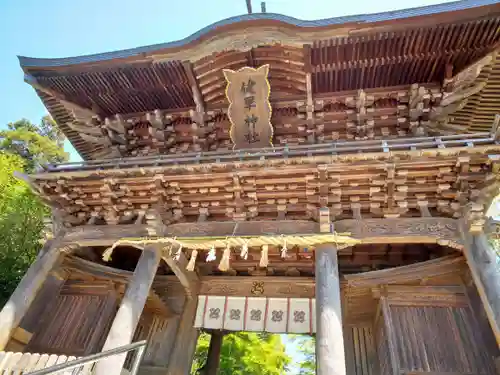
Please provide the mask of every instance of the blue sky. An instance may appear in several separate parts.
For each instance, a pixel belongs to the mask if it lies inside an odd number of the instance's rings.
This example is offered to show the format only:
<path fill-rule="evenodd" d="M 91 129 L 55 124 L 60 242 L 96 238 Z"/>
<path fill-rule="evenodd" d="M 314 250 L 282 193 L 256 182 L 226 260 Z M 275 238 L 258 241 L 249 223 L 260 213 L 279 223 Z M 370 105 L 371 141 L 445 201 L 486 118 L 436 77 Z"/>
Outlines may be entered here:
<path fill-rule="evenodd" d="M 32 88 L 23 82 L 23 75 L 17 60 L 17 54 L 33 57 L 63 57 L 102 52 L 176 40 L 184 37 L 215 21 L 246 12 L 245 0 L 84 0 L 0 0 L 0 109 L 0 126 L 24 117 L 32 121 L 38 121 L 47 112 Z M 370 0 L 342 1 L 326 0 L 266 0 L 267 12 L 282 13 L 302 19 L 315 19 L 346 15 L 394 10 L 403 7 L 411 7 L 434 4 L 444 1 L 420 0 L 407 0 L 403 3 L 395 0 L 378 1 Z M 253 0 L 254 11 L 260 10 L 260 1 Z M 78 160 L 77 153 L 69 149 L 73 160 Z"/>

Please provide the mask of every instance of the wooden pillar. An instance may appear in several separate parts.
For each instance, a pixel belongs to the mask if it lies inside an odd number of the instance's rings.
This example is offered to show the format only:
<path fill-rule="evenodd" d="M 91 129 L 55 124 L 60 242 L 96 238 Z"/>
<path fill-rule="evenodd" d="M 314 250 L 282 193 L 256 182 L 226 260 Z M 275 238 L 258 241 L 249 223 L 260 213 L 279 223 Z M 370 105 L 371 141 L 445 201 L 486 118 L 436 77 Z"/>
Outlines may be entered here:
<path fill-rule="evenodd" d="M 193 327 L 196 311 L 198 299 L 196 298 L 187 298 L 180 318 L 179 327 L 175 339 L 175 345 L 170 356 L 170 361 L 167 373 L 169 375 L 185 375 L 190 373 L 198 336 L 198 330 Z"/>
<path fill-rule="evenodd" d="M 220 356 L 223 340 L 223 333 L 219 331 L 212 331 L 210 343 L 207 355 L 207 360 L 204 368 L 203 375 L 217 375 L 219 367 L 220 361 Z"/>
<path fill-rule="evenodd" d="M 133 336 L 146 302 L 161 258 L 159 249 L 155 247 L 146 247 L 143 251 L 136 267 L 133 275 L 128 285 L 124 296 L 117 313 L 113 322 L 102 351 L 108 350 L 129 344 L 132 340 Z M 126 358 L 126 354 L 109 357 L 98 362 L 96 366 L 96 375 L 119 375 L 123 367 Z"/>
<path fill-rule="evenodd" d="M 491 247 L 485 234 L 481 233 L 468 235 L 464 252 L 473 279 L 486 312 L 487 316 L 495 337 L 497 344 L 500 349 L 500 263 L 495 252 Z"/>
<path fill-rule="evenodd" d="M 338 265 L 337 248 L 332 244 L 324 244 L 316 246 L 315 255 L 316 295 L 316 375 L 346 375 L 346 366 L 343 337 L 341 303 L 341 297 Z"/>
<path fill-rule="evenodd" d="M 41 255 L 34 261 L 5 305 L 0 313 L 0 350 L 4 350 L 14 329 L 19 325 L 22 319 L 27 312 L 37 293 L 51 270 L 62 260 L 62 256 L 55 240 L 48 240 L 41 251 Z"/>

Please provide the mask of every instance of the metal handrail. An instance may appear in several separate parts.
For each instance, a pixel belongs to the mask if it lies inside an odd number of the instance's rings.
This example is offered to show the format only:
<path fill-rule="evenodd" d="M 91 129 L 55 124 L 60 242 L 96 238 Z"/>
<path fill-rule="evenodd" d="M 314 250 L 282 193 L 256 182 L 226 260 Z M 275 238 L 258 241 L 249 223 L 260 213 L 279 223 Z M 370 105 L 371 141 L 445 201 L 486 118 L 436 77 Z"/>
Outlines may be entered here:
<path fill-rule="evenodd" d="M 134 359 L 131 371 L 131 375 L 136 375 L 140 364 L 144 356 L 147 343 L 148 341 L 144 340 L 133 343 L 105 351 L 100 353 L 94 354 L 64 363 L 59 364 L 46 368 L 32 372 L 28 372 L 25 374 L 36 375 L 44 375 L 56 373 L 76 368 L 86 364 L 95 363 L 101 359 L 120 354 L 127 353 L 133 350 L 137 350 L 137 355 Z"/>

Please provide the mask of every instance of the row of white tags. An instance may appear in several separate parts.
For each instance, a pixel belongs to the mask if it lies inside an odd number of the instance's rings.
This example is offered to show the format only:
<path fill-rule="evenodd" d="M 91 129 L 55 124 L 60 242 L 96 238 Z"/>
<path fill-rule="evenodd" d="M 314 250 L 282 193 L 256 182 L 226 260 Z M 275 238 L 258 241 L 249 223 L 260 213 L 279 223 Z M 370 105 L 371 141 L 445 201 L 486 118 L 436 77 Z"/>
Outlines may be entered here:
<path fill-rule="evenodd" d="M 301 298 L 276 298 L 256 297 L 208 296 L 200 295 L 198 299 L 197 313 L 194 325 L 196 328 L 221 329 L 235 331 L 248 331 L 282 333 L 316 333 L 315 310 L 315 299 Z"/>

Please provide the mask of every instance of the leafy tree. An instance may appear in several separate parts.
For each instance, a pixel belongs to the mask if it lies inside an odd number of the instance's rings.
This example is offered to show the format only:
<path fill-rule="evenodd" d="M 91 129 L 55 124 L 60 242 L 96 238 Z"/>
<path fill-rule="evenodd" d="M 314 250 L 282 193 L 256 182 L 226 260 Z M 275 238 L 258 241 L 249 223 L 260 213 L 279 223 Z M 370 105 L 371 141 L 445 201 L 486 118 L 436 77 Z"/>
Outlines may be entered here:
<path fill-rule="evenodd" d="M 38 165 L 43 165 L 49 163 L 60 163 L 68 160 L 69 154 L 63 150 L 64 137 L 63 133 L 59 130 L 50 116 L 44 116 L 39 124 L 34 124 L 27 120 L 23 119 L 7 124 L 7 129 L 0 131 L 0 150 L 6 152 L 20 156 L 25 162 L 25 169 L 28 173 L 34 171 Z"/>
<path fill-rule="evenodd" d="M 316 375 L 315 348 L 315 338 L 310 336 L 302 336 L 297 337 L 295 341 L 300 352 L 302 356 L 301 360 L 298 364 L 299 375 Z"/>
<path fill-rule="evenodd" d="M 281 375 L 285 373 L 287 366 L 290 362 L 290 358 L 285 352 L 285 347 L 282 342 L 280 336 L 266 333 L 239 332 L 230 334 L 224 336 L 220 358 L 219 375 Z M 203 333 L 200 336 L 196 350 L 191 375 L 199 374 L 198 370 L 202 368 L 205 363 L 210 341 L 210 335 Z"/>
<path fill-rule="evenodd" d="M 14 177 L 14 171 L 24 171 L 26 162 L 20 156 L 1 152 L 0 157 L 0 307 L 4 304 L 15 288 L 29 266 L 33 262 L 40 247 L 39 241 L 43 224 L 43 217 L 47 215 L 47 209 L 32 193 L 27 184 Z"/>

